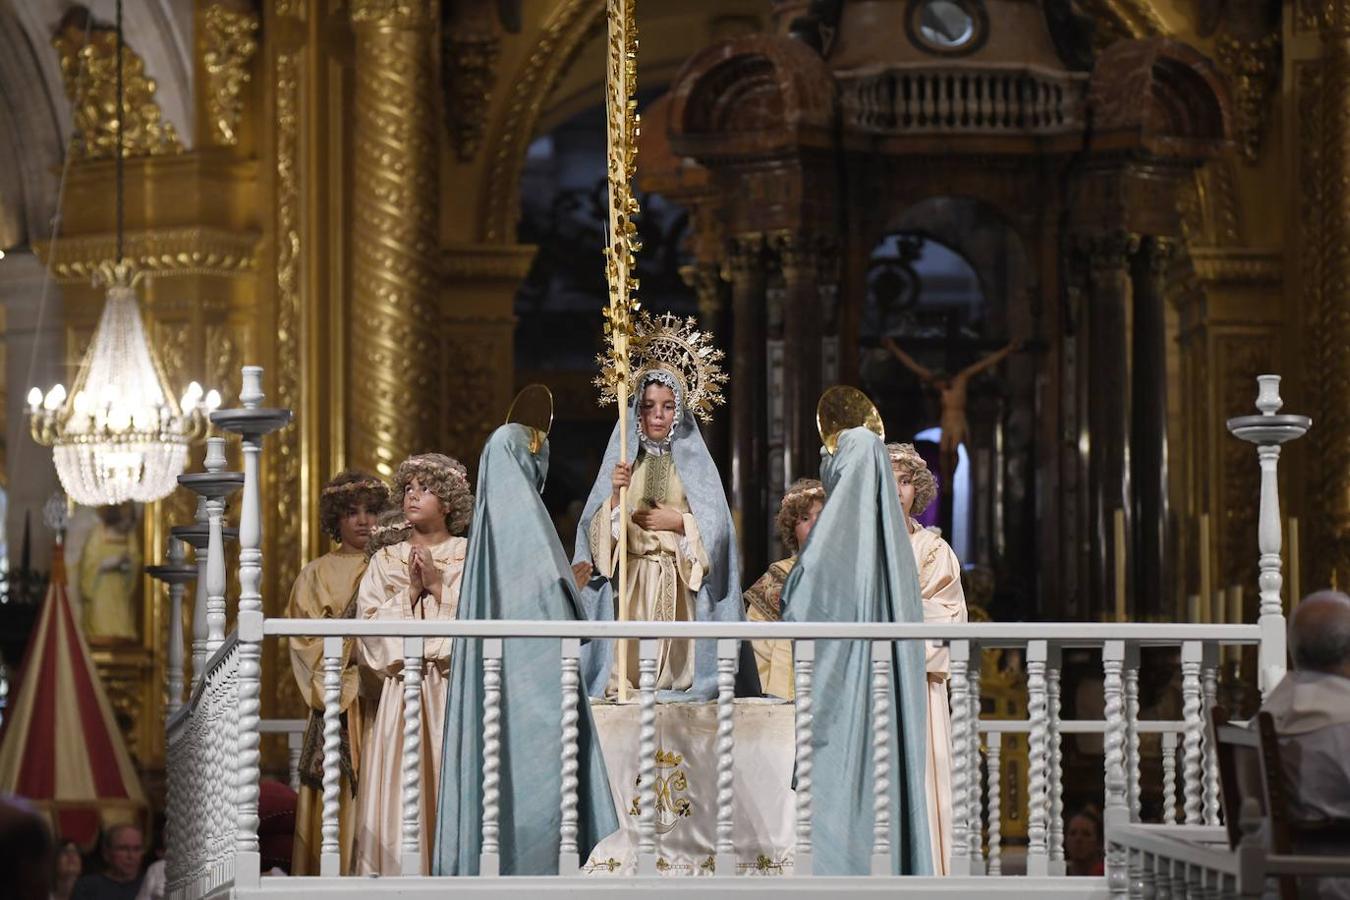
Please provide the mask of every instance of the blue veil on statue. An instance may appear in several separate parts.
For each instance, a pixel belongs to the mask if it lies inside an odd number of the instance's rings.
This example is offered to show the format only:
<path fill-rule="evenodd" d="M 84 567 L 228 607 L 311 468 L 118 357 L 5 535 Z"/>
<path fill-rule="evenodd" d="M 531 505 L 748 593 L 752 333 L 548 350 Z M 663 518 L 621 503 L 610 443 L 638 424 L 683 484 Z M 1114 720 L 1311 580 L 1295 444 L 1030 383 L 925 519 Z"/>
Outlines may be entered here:
<path fill-rule="evenodd" d="M 640 445 L 638 406 L 647 384 L 660 383 L 674 390 L 677 410 L 669 447 L 709 563 L 691 610 L 695 621 L 741 621 L 745 619 L 736 536 L 720 474 L 701 435 L 695 416 L 708 416 L 714 404 L 721 402 L 720 389 L 726 378 L 717 364 L 723 354 L 711 346 L 709 333 L 697 330 L 696 323 L 667 314 L 657 316 L 641 313 L 630 346 L 630 364 L 637 374 L 630 402 L 627 462 L 635 463 Z M 593 517 L 611 495 L 611 473 L 619 460 L 620 432 L 616 424 L 578 525 L 573 562 L 598 562 L 592 560 L 588 530 Z M 716 641 L 696 641 L 692 688 L 662 699 L 709 700 L 717 695 Z M 616 619 L 614 582 L 600 574 L 602 566 L 595 564 L 595 573 L 581 592 L 581 608 L 586 617 L 597 621 Z M 614 660 L 613 641 L 595 641 L 583 648 L 583 677 L 592 696 L 603 696 Z M 743 647 L 738 675 L 738 694 L 758 694 L 758 679 L 753 663 L 746 664 L 748 645 Z M 602 391 L 602 401 L 613 400 L 612 386 Z"/>
<path fill-rule="evenodd" d="M 833 454 L 823 451 L 822 477 L 828 499 L 782 591 L 782 620 L 795 622 L 828 621 L 923 622 L 923 608 L 916 566 L 883 440 L 866 427 L 855 427 L 827 436 L 827 445 L 838 439 Z M 867 875 L 870 870 L 874 820 L 872 747 L 871 648 L 866 641 L 819 641 L 815 643 L 813 749 L 813 875 Z M 927 740 L 927 688 L 922 641 L 905 641 L 892 644 L 892 700 L 889 735 L 892 778 L 890 795 L 892 874 L 931 875 L 933 866 L 925 787 Z"/>
<path fill-rule="evenodd" d="M 490 435 L 480 459 L 474 515 L 458 611 L 461 619 L 580 619 L 573 575 L 540 494 L 547 474 L 548 445 L 540 431 L 509 422 Z M 515 875 L 558 874 L 560 839 L 561 649 L 557 640 L 506 639 L 503 643 L 501 699 L 500 873 Z M 481 844 L 483 736 L 482 729 L 484 700 L 481 641 L 457 639 L 454 644 L 442 758 L 437 841 L 432 855 L 435 875 L 477 875 Z M 618 821 L 584 685 L 578 692 L 579 731 L 578 846 L 581 863 L 601 839 L 618 828 Z"/>
<path fill-rule="evenodd" d="M 676 423 L 671 450 L 691 511 L 697 521 L 709 564 L 693 610 L 696 621 L 742 621 L 744 617 L 736 534 L 718 470 L 704 442 L 692 412 L 682 404 L 683 414 Z M 587 532 L 592 518 L 611 494 L 610 475 L 619 458 L 619 433 L 616 425 L 578 525 L 573 562 L 592 562 Z M 613 641 L 594 641 L 583 647 L 583 677 L 592 696 L 603 696 L 613 662 Z M 586 619 L 614 620 L 615 616 L 615 583 L 598 574 L 598 569 L 581 592 L 581 606 Z M 717 696 L 716 641 L 696 641 L 694 682 L 687 699 L 706 700 Z M 634 463 L 639 449 L 639 441 L 629 436 L 627 462 Z M 637 422 L 636 409 L 642 387 L 634 395 L 629 422 Z"/>

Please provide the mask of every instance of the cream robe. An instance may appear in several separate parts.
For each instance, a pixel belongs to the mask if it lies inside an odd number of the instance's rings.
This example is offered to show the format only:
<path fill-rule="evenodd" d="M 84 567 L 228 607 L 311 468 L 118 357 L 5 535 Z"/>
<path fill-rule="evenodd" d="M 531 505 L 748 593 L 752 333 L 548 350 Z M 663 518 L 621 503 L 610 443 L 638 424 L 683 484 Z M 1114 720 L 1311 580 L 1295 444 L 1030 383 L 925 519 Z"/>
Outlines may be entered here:
<path fill-rule="evenodd" d="M 751 642 L 762 689 L 765 694 L 791 700 L 795 698 L 795 684 L 793 662 L 793 645 L 791 640 L 756 640 Z M 796 555 L 774 563 L 744 594 L 748 621 L 759 622 L 781 622 L 781 594 L 787 577 L 796 563 Z"/>
<path fill-rule="evenodd" d="M 404 655 L 402 638 L 370 638 L 357 641 L 357 657 L 365 676 L 379 682 L 379 705 L 366 733 L 356 803 L 355 874 L 400 875 L 402 792 L 403 676 Z M 442 577 L 442 600 L 438 603 L 429 596 L 417 604 L 409 586 L 410 545 L 406 540 L 382 549 L 373 556 L 357 591 L 358 619 L 455 619 L 467 547 L 466 538 L 453 537 L 429 548 Z M 430 844 L 435 838 L 441 752 L 446 701 L 451 638 L 425 640 L 421 708 L 421 875 L 429 874 Z"/>
<path fill-rule="evenodd" d="M 655 621 L 692 621 L 694 600 L 709 564 L 701 539 L 672 458 L 668 454 L 660 457 L 641 454 L 636 464 L 628 493 L 628 572 L 626 604 L 628 619 Z M 592 560 L 602 576 L 613 579 L 618 565 L 618 516 L 609 499 L 593 516 L 588 529 Z M 662 641 L 659 647 L 656 689 L 682 691 L 692 687 L 694 671 L 694 649 L 691 641 Z M 655 499 L 682 512 L 684 533 L 645 531 L 632 521 L 631 514 L 644 499 Z M 628 678 L 631 688 L 637 689 L 639 672 L 639 645 L 637 640 L 619 642 L 628 654 Z M 618 648 L 606 695 L 617 692 Z"/>
<path fill-rule="evenodd" d="M 321 718 L 324 708 L 323 637 L 290 637 L 289 642 L 290 656 L 300 695 L 311 711 L 301 761 L 301 783 L 297 799 L 291 875 L 318 875 L 322 837 L 322 789 L 314 785 L 316 774 L 321 782 L 321 771 L 309 771 L 311 761 L 322 766 L 322 736 L 320 723 L 316 735 L 315 713 Z M 287 617 L 334 619 L 348 615 L 367 562 L 363 552 L 339 548 L 310 563 L 298 575 L 292 589 L 287 610 Z M 358 704 L 354 704 L 359 684 L 357 667 L 351 658 L 352 640 L 344 641 L 344 664 L 339 705 L 347 717 L 343 737 L 350 747 L 351 772 L 359 773 L 361 723 Z M 339 794 L 339 845 L 342 875 L 349 872 L 353 836 L 354 786 L 343 771 Z M 319 742 L 317 760 L 313 759 L 315 739 Z"/>
<path fill-rule="evenodd" d="M 927 649 L 926 668 L 928 675 L 929 719 L 927 765 L 928 808 L 934 855 L 934 873 L 945 875 L 949 873 L 953 834 L 951 785 L 952 741 L 947 680 L 949 673 L 949 651 L 945 646 L 930 644 Z M 967 622 L 967 612 L 961 580 L 960 564 L 954 552 L 935 530 L 928 530 L 909 519 L 910 537 L 918 568 L 925 622 L 935 623 Z"/>

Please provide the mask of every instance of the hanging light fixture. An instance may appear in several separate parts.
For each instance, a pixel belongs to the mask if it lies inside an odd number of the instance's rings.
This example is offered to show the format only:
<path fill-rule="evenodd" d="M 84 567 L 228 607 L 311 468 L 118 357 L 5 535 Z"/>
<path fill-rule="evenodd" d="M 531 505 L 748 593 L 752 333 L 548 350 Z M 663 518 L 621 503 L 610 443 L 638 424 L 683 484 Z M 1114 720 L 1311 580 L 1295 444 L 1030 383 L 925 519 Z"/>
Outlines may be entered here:
<path fill-rule="evenodd" d="M 210 414 L 222 401 L 216 390 L 205 393 L 197 382 L 192 382 L 179 399 L 171 392 L 160 361 L 146 335 L 135 290 L 139 275 L 123 255 L 123 141 L 124 129 L 122 1 L 116 3 L 116 261 L 101 267 L 94 284 L 106 288 L 105 307 L 70 392 L 59 383 L 45 393 L 35 386 L 27 395 L 31 434 L 36 442 L 53 448 L 54 465 L 63 488 L 75 502 L 89 506 L 111 505 L 127 501 L 152 502 L 172 493 L 186 464 L 188 445 L 203 435 Z"/>

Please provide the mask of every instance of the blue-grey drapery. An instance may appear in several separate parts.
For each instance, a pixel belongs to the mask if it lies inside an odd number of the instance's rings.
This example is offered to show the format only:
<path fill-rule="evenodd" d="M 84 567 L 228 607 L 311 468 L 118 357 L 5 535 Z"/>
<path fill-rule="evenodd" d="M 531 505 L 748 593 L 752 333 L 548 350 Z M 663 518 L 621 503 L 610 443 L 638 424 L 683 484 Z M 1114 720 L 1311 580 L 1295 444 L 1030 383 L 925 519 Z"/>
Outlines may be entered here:
<path fill-rule="evenodd" d="M 883 441 L 863 427 L 843 432 L 834 455 L 823 457 L 822 475 L 828 499 L 782 591 L 783 621 L 923 622 L 923 607 L 916 566 Z M 822 875 L 869 874 L 874 825 L 873 704 L 871 693 L 871 646 L 863 641 L 816 641 L 813 686 L 813 870 Z M 932 874 L 931 840 L 926 804 L 927 691 L 923 642 L 910 641 L 891 644 L 892 682 L 890 694 L 891 836 L 892 874 Z"/>
<path fill-rule="evenodd" d="M 473 520 L 458 610 L 460 619 L 580 619 L 572 573 L 540 494 L 547 473 L 548 443 L 536 454 L 529 452 L 529 429 L 514 423 L 498 428 L 486 443 L 480 462 Z M 501 702 L 500 873 L 522 875 L 556 874 L 558 869 L 561 780 L 561 648 L 557 640 L 507 639 L 503 643 Z M 477 875 L 481 842 L 484 689 L 481 641 L 457 639 L 453 647 L 442 759 L 437 842 L 433 850 L 433 873 L 450 875 Z M 583 862 L 596 843 L 619 826 L 588 701 L 582 684 L 579 688 L 579 856 Z"/>

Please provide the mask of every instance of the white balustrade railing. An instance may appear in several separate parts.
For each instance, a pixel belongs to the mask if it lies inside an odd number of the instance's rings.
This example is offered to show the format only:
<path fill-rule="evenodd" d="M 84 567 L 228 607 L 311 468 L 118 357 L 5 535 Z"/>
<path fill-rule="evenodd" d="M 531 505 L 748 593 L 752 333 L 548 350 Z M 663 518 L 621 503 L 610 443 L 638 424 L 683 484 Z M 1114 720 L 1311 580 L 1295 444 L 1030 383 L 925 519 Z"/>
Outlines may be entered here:
<path fill-rule="evenodd" d="M 717 640 L 718 660 L 715 874 L 726 889 L 755 880 L 737 878 L 734 677 L 737 643 L 750 640 L 792 640 L 795 653 L 795 873 L 803 890 L 837 890 L 837 883 L 812 873 L 813 730 L 815 640 L 858 640 L 872 643 L 871 696 L 847 702 L 872 702 L 874 732 L 870 756 L 874 790 L 872 829 L 872 879 L 890 879 L 892 809 L 888 787 L 897 762 L 885 737 L 893 680 L 891 643 L 913 641 L 947 644 L 951 661 L 953 836 L 951 868 L 955 877 L 1002 873 L 1008 869 L 1001 832 L 1002 734 L 1026 733 L 1029 747 L 1027 872 L 1021 892 L 1084 895 L 1152 890 L 1171 877 L 1158 868 L 1167 856 L 1155 841 L 1204 838 L 1218 821 L 1218 775 L 1204 722 L 1215 700 L 1221 646 L 1257 646 L 1265 691 L 1283 671 L 1283 618 L 1278 607 L 1279 559 L 1266 519 L 1279 516 L 1272 449 L 1300 429 L 1299 417 L 1273 415 L 1279 403 L 1267 378 L 1262 381 L 1261 415 L 1229 422 L 1235 433 L 1261 445 L 1261 617 L 1256 625 L 1013 623 L 752 623 L 267 619 L 262 615 L 259 453 L 263 436 L 290 421 L 288 411 L 261 408 L 261 370 L 246 368 L 242 409 L 217 411 L 215 424 L 243 436 L 245 473 L 226 472 L 223 440 L 209 440 L 206 471 L 180 479 L 203 497 L 198 524 L 178 530 L 198 551 L 198 613 L 206 626 L 204 638 L 194 627 L 194 680 L 190 701 L 168 720 L 169 897 L 190 899 L 237 888 L 253 895 L 288 891 L 281 880 L 260 881 L 257 827 L 260 735 L 287 733 L 294 781 L 301 722 L 263 722 L 259 715 L 259 666 L 265 641 L 296 636 L 323 637 L 325 688 L 321 867 L 323 884 L 338 884 L 339 707 L 344 638 L 396 637 L 405 643 L 401 869 L 415 876 L 434 833 L 421 821 L 424 767 L 437 761 L 421 759 L 421 665 L 426 638 L 481 640 L 485 694 L 481 878 L 495 876 L 500 856 L 501 702 L 502 651 L 505 640 L 550 639 L 561 642 L 560 880 L 577 875 L 579 656 L 582 640 L 622 639 L 639 641 L 638 876 L 657 875 L 656 666 L 660 640 Z M 1102 733 L 1108 881 L 1054 878 L 1064 872 L 1062 735 Z M 1028 719 L 982 719 L 979 701 L 982 652 L 1001 648 L 1019 649 L 1027 660 Z M 1106 709 L 1102 720 L 1060 720 L 1063 651 L 1082 648 L 1100 649 Z M 1140 720 L 1139 673 L 1141 650 L 1160 647 L 1178 650 L 1182 720 Z M 1163 822 L 1176 821 L 1178 752 L 1185 825 L 1142 826 L 1140 735 L 1161 734 Z M 238 632 L 225 636 L 224 498 L 242 487 Z M 1219 872 L 1219 892 L 1237 883 Z M 301 893 L 312 879 L 287 879 Z M 423 881 L 415 877 L 400 880 L 406 889 Z M 1182 863 L 1187 872 L 1210 864 Z M 205 532 L 205 544 L 185 532 Z"/>
<path fill-rule="evenodd" d="M 1126 858 L 1130 877 L 1127 887 L 1112 895 L 1134 898 L 1172 897 L 1177 898 L 1203 897 L 1207 900 L 1227 900 L 1271 896 L 1271 880 L 1282 875 L 1303 878 L 1350 878 L 1350 856 L 1279 855 L 1268 851 L 1260 817 L 1254 806 L 1245 807 L 1241 824 L 1242 836 L 1236 850 L 1230 848 L 1227 829 L 1215 826 L 1154 825 L 1133 823 L 1117 828 L 1108 837 L 1109 845 Z"/>
<path fill-rule="evenodd" d="M 231 739 L 237 729 L 239 647 L 232 636 L 205 662 L 202 681 L 194 689 L 190 703 L 169 719 L 167 730 L 168 759 L 166 813 L 171 830 L 166 863 L 166 898 L 173 899 L 203 897 L 234 882 L 236 821 L 235 814 L 234 749 Z"/>

